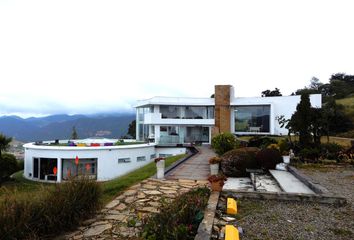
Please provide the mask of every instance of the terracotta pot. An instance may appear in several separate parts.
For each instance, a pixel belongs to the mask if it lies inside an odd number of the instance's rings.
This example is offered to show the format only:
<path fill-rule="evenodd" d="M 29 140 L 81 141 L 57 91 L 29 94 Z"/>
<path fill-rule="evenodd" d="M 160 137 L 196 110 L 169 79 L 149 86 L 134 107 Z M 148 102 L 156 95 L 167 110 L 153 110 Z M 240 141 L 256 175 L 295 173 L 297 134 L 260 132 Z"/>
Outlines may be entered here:
<path fill-rule="evenodd" d="M 222 191 L 223 185 L 224 185 L 224 181 L 220 180 L 220 181 L 211 182 L 211 189 L 214 191 L 220 191 L 218 192 Z"/>

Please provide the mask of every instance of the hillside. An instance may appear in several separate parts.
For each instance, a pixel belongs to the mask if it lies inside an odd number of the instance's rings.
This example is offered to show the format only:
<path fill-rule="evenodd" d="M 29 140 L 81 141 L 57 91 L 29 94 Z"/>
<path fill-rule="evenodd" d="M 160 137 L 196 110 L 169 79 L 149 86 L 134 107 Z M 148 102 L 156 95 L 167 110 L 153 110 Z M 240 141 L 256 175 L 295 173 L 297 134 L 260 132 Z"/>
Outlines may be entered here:
<path fill-rule="evenodd" d="M 349 96 L 351 97 L 348 97 L 336 100 L 336 103 L 344 106 L 343 110 L 344 110 L 345 115 L 346 115 L 350 118 L 353 125 L 354 127 L 354 96 Z M 354 129 L 348 131 L 347 132 L 338 134 L 338 136 L 342 137 L 353 138 L 354 138 Z"/>
<path fill-rule="evenodd" d="M 118 138 L 126 134 L 130 122 L 135 119 L 135 114 L 126 113 L 124 114 L 89 115 L 55 115 L 39 118 L 31 118 L 25 119 L 15 116 L 6 116 L 0 117 L 0 132 L 10 137 L 14 137 L 18 140 L 26 142 L 31 141 L 49 140 L 58 139 L 67 139 L 70 137 L 73 126 L 75 126 L 79 137 L 81 138 L 94 137 Z"/>
<path fill-rule="evenodd" d="M 354 96 L 353 96 L 345 98 L 336 100 L 336 103 L 344 106 L 345 114 L 347 115 L 351 118 L 353 123 L 354 123 Z"/>

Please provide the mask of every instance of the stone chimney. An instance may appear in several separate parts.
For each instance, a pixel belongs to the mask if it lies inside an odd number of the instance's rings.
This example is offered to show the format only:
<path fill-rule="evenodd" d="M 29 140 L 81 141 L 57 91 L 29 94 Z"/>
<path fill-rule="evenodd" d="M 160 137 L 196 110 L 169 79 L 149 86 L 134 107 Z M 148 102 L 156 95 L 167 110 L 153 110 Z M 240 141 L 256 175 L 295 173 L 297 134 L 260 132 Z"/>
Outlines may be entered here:
<path fill-rule="evenodd" d="M 215 126 L 212 130 L 212 136 L 214 136 L 220 133 L 226 132 L 230 132 L 231 128 L 231 115 L 230 100 L 232 96 L 233 98 L 233 87 L 230 85 L 215 85 L 215 95 L 214 93 L 215 101 Z"/>

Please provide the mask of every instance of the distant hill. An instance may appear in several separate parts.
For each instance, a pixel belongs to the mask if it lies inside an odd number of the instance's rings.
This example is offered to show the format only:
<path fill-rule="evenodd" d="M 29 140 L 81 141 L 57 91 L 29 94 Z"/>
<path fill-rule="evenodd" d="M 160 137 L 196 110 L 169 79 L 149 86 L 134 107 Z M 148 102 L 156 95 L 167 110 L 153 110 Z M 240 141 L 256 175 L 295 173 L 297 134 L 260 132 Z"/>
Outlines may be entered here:
<path fill-rule="evenodd" d="M 120 114 L 107 114 L 85 115 L 53 115 L 45 117 L 35 118 L 34 117 L 25 119 L 15 116 L 6 116 L 0 117 L 0 132 L 7 136 L 12 137 L 24 142 L 33 141 L 63 139 L 67 139 L 70 137 L 73 126 L 75 126 L 78 134 L 80 138 L 96 137 L 119 138 L 127 133 L 129 123 L 135 119 L 135 114 L 127 113 Z"/>

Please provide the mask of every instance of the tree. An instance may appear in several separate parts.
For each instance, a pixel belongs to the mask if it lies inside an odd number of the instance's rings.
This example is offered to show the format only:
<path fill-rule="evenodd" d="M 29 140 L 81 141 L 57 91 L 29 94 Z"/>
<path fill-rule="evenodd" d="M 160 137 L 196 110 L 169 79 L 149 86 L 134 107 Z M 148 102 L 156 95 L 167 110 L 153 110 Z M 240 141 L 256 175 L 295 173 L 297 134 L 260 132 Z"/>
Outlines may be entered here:
<path fill-rule="evenodd" d="M 290 120 L 289 124 L 293 132 L 299 134 L 299 140 L 300 144 L 302 147 L 306 147 L 311 144 L 312 141 L 311 130 L 312 112 L 309 94 L 305 93 L 304 92 L 301 96 L 301 100 L 299 104 L 298 104 L 296 108 L 296 112 L 293 114 Z"/>
<path fill-rule="evenodd" d="M 76 128 L 77 127 L 73 126 L 71 135 L 71 139 L 76 140 L 74 139 L 78 139 L 78 135 L 76 129 Z"/>
<path fill-rule="evenodd" d="M 12 138 L 9 138 L 4 135 L 0 133 L 0 158 L 1 156 L 3 151 L 4 151 L 8 148 L 10 143 L 12 140 Z"/>
<path fill-rule="evenodd" d="M 276 90 L 268 90 L 262 91 L 261 97 L 269 97 L 278 96 L 282 96 L 281 92 L 280 94 L 280 89 L 276 88 L 274 89 Z"/>
<path fill-rule="evenodd" d="M 131 137 L 136 138 L 136 120 L 134 120 L 129 124 L 128 129 L 128 133 Z"/>
<path fill-rule="evenodd" d="M 7 153 L 3 153 L 0 157 L 0 186 L 2 182 L 10 177 L 10 175 L 17 171 L 18 169 L 18 165 L 16 157 L 12 154 Z"/>

